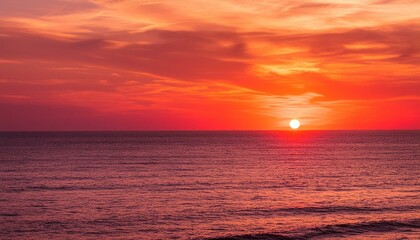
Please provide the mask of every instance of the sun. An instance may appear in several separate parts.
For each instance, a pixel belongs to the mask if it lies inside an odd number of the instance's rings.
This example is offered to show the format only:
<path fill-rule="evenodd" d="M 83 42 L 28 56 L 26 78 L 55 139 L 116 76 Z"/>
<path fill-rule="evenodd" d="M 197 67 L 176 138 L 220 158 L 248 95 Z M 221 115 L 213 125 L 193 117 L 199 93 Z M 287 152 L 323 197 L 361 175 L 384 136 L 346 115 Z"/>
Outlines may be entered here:
<path fill-rule="evenodd" d="M 300 124 L 299 120 L 295 119 L 292 119 L 289 124 L 289 126 L 293 129 L 298 129 L 300 126 Z"/>

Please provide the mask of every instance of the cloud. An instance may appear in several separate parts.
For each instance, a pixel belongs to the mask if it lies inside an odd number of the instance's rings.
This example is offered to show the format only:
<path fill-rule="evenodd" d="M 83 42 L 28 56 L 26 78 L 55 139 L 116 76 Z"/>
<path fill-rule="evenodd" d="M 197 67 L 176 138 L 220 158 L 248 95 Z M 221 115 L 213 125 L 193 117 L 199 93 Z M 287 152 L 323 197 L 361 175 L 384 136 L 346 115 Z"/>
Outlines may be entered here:
<path fill-rule="evenodd" d="M 56 61 L 92 65 L 144 72 L 170 77 L 186 79 L 215 79 L 228 78 L 230 74 L 234 74 L 247 68 L 247 64 L 243 60 L 248 58 L 245 44 L 235 33 L 223 32 L 196 32 L 174 31 L 149 31 L 136 35 L 139 40 L 144 39 L 146 43 L 133 43 L 121 46 L 106 39 L 95 38 L 91 39 L 55 39 L 32 33 L 3 29 L 3 33 L 12 36 L 0 37 L 1 49 L 1 57 L 7 59 L 28 59 L 42 61 Z"/>
<path fill-rule="evenodd" d="M 52 15 L 59 15 L 88 10 L 93 9 L 97 6 L 89 1 L 79 0 L 37 0 L 33 2 L 29 2 L 25 0 L 2 0 L 0 3 L 0 15 L 4 17 L 36 17 Z"/>

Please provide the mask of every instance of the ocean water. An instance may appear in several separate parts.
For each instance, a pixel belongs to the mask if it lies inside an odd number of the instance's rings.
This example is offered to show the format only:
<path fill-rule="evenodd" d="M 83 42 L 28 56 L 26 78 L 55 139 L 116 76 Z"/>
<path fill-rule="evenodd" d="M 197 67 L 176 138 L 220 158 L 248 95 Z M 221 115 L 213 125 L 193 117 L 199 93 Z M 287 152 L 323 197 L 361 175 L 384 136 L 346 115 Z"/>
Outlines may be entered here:
<path fill-rule="evenodd" d="M 420 239 L 420 131 L 222 131 L 218 132 L 104 132 L 42 133 L 0 133 L 0 239 L 338 239 Z"/>

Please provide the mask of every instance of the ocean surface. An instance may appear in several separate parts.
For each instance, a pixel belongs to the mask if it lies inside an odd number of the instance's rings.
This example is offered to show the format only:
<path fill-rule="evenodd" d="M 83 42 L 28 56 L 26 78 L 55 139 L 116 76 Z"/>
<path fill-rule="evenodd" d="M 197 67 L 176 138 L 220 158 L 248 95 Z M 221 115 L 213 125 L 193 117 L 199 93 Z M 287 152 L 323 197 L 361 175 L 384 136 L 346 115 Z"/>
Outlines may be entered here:
<path fill-rule="evenodd" d="M 0 239 L 339 239 L 420 239 L 420 131 L 244 131 L 188 132 L 78 132 L 0 133 Z"/>

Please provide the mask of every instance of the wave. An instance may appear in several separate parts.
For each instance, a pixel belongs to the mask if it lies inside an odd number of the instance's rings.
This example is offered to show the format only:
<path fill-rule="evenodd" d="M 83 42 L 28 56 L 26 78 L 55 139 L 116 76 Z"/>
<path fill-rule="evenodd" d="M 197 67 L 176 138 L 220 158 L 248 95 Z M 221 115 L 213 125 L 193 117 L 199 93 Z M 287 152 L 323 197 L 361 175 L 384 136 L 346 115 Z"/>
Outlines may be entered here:
<path fill-rule="evenodd" d="M 384 207 L 379 208 L 371 207 L 364 207 L 344 206 L 332 206 L 328 207 L 311 207 L 295 208 L 291 208 L 284 211 L 310 213 L 327 213 L 348 212 L 373 212 L 394 211 L 399 211 L 416 210 L 420 209 L 420 206 L 406 206 Z"/>
<path fill-rule="evenodd" d="M 274 209 L 247 209 L 241 211 L 241 215 L 257 215 L 261 214 L 265 215 L 269 215 L 281 213 L 286 213 L 295 215 L 298 214 L 308 214 L 313 213 L 317 214 L 328 213 L 328 214 L 335 213 L 360 213 L 381 212 L 396 211 L 400 212 L 418 210 L 420 209 L 420 206 L 414 205 L 416 206 L 405 206 L 383 207 L 368 207 L 346 206 L 336 206 L 304 207 L 278 208 Z"/>
<path fill-rule="evenodd" d="M 410 221 L 378 221 L 355 223 L 328 225 L 320 227 L 304 229 L 300 229 L 294 232 L 299 232 L 299 234 L 291 232 L 287 232 L 280 234 L 263 233 L 257 234 L 250 234 L 234 236 L 229 236 L 213 238 L 207 238 L 207 240 L 270 240 L 302 240 L 311 239 L 316 237 L 341 236 L 355 235 L 370 232 L 389 232 L 402 230 L 409 231 L 420 228 L 420 219 L 415 219 Z"/>
<path fill-rule="evenodd" d="M 16 213 L 0 213 L 0 217 L 13 217 L 20 216 L 20 214 Z"/>

